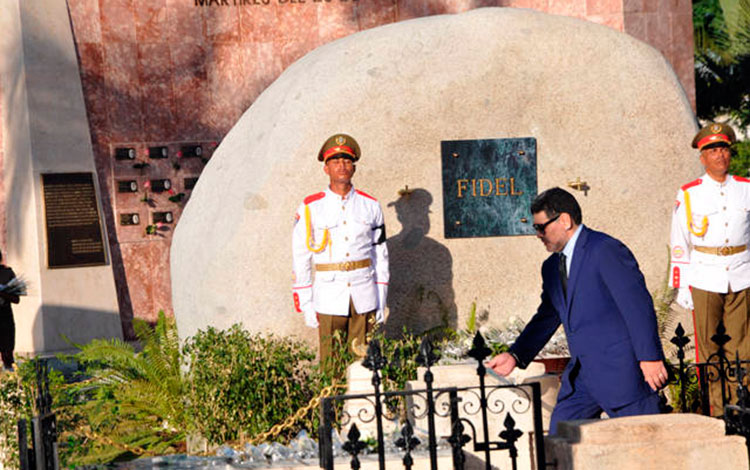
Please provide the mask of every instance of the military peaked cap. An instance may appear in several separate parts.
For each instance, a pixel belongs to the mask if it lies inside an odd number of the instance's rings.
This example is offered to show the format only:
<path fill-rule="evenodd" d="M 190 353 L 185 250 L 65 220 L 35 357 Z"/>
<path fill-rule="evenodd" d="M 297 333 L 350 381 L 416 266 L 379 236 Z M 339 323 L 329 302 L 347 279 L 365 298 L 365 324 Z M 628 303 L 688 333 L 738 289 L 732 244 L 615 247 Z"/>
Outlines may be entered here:
<path fill-rule="evenodd" d="M 318 160 L 324 162 L 333 157 L 339 155 L 347 156 L 356 162 L 360 157 L 360 149 L 358 144 L 355 139 L 348 135 L 344 134 L 335 134 L 327 139 L 320 150 L 318 156 Z"/>
<path fill-rule="evenodd" d="M 692 142 L 692 147 L 701 150 L 708 145 L 719 143 L 724 143 L 730 146 L 736 142 L 736 137 L 732 128 L 728 124 L 709 122 L 697 133 Z"/>

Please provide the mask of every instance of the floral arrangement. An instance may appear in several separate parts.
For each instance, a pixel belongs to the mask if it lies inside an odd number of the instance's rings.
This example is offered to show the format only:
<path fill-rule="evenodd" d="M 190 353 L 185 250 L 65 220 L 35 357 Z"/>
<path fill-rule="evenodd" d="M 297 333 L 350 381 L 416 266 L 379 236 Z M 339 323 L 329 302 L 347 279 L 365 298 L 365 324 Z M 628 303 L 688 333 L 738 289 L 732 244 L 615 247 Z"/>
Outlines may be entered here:
<path fill-rule="evenodd" d="M 144 194 L 142 198 L 141 197 L 141 202 L 148 203 L 152 202 L 149 196 L 149 191 L 151 188 L 151 182 L 148 180 L 144 182 L 143 186 L 144 190 Z"/>
<path fill-rule="evenodd" d="M 182 202 L 185 197 L 185 193 L 181 192 L 177 193 L 172 189 L 170 189 L 167 191 L 169 195 L 168 200 L 174 203 L 178 203 Z"/>
<path fill-rule="evenodd" d="M 8 295 L 23 296 L 27 295 L 27 283 L 23 277 L 15 277 L 9 281 L 5 284 L 0 284 L 0 293 Z"/>
<path fill-rule="evenodd" d="M 516 316 L 512 316 L 502 329 L 483 326 L 477 328 L 484 338 L 488 346 L 492 349 L 494 354 L 503 350 L 513 344 L 524 328 L 526 323 Z M 456 362 L 466 360 L 468 352 L 471 348 L 475 332 L 468 329 L 458 331 L 455 337 L 445 340 L 440 346 L 442 354 L 442 362 Z M 541 358 L 566 357 L 570 355 L 564 330 L 560 327 L 537 356 Z"/>
<path fill-rule="evenodd" d="M 159 231 L 169 230 L 168 229 L 168 227 L 162 222 L 156 222 L 158 223 L 146 225 L 145 232 L 148 235 L 157 235 Z"/>

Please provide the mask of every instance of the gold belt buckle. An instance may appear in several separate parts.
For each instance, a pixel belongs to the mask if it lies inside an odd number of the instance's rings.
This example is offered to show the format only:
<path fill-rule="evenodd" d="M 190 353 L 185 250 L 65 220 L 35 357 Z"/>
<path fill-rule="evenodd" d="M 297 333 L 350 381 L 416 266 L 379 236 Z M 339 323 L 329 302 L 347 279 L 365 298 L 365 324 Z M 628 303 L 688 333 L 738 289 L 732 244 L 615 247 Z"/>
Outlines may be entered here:
<path fill-rule="evenodd" d="M 351 261 L 347 261 L 342 263 L 342 271 L 351 271 L 353 268 L 354 263 Z"/>
<path fill-rule="evenodd" d="M 719 248 L 718 253 L 720 256 L 727 256 L 731 254 L 731 248 L 727 246 L 721 246 L 723 247 Z"/>

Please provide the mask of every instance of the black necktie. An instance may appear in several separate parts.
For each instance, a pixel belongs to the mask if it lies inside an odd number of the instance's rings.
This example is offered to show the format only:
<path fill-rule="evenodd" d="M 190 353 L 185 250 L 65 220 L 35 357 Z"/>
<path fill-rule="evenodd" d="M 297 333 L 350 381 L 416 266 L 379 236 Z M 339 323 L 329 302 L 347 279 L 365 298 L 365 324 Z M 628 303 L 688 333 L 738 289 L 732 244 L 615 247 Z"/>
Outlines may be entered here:
<path fill-rule="evenodd" d="M 563 292 L 566 299 L 567 297 L 567 283 L 568 277 L 567 272 L 566 257 L 563 253 L 559 253 L 559 272 L 561 280 Z"/>

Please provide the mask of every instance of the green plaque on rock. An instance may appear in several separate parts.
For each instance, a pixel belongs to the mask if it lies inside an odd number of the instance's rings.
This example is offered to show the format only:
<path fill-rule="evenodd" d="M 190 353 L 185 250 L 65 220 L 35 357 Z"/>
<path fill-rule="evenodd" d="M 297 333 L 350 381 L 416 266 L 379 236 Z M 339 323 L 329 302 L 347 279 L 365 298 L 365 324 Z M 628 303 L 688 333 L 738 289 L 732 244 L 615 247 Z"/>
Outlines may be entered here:
<path fill-rule="evenodd" d="M 537 196 L 537 177 L 536 138 L 523 138 L 441 141 L 444 219 L 444 233 L 446 238 L 457 238 L 526 235 L 535 235 L 530 207 L 531 202 Z"/>

